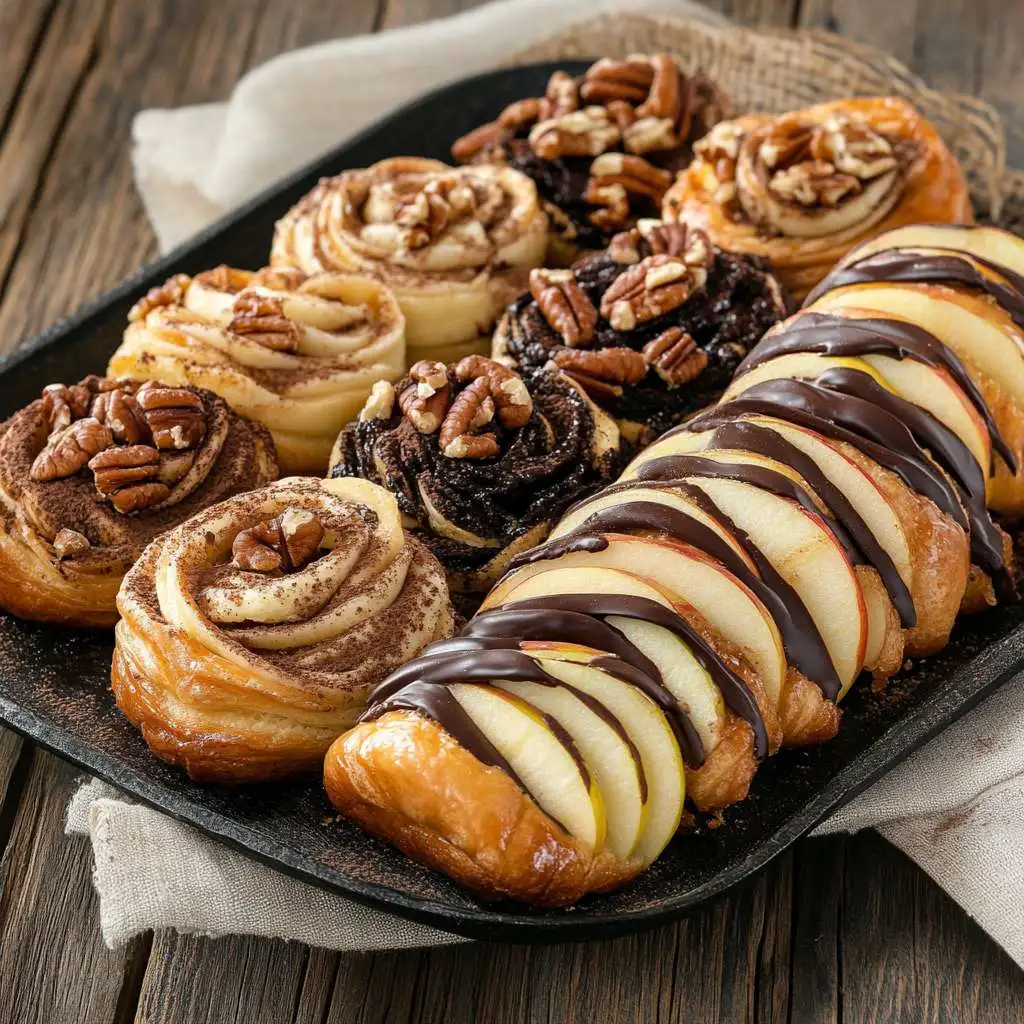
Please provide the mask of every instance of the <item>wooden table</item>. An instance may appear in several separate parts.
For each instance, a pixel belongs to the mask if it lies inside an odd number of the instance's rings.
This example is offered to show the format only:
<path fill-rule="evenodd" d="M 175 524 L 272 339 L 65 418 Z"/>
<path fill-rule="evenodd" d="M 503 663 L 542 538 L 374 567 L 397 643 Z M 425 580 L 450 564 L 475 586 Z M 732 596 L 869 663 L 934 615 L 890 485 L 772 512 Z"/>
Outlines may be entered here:
<path fill-rule="evenodd" d="M 652 933 L 606 943 L 546 948 L 489 945 L 388 955 L 345 955 L 267 940 L 236 937 L 214 940 L 158 933 L 111 952 L 99 936 L 88 843 L 63 837 L 63 813 L 78 773 L 50 755 L 0 729 L 0 1021 L 27 1024 L 141 1021 L 271 1024 L 278 1022 L 481 1022 L 786 1021 L 1015 1022 L 1024 1020 L 1024 975 L 923 873 L 874 834 L 803 842 L 757 881 L 698 916 Z M 132 186 L 128 154 L 131 117 L 137 109 L 223 99 L 244 71 L 281 51 L 336 36 L 375 31 L 474 6 L 470 0 L 0 0 L 0 351 L 7 350 L 112 284 L 155 254 L 154 240 Z M 718 0 L 713 5 L 745 23 L 823 27 L 886 48 L 940 87 L 978 94 L 996 103 L 1008 118 L 1012 156 L 1024 165 L 1024 70 L 1018 40 L 1024 29 L 1024 5 L 1011 0 Z"/>

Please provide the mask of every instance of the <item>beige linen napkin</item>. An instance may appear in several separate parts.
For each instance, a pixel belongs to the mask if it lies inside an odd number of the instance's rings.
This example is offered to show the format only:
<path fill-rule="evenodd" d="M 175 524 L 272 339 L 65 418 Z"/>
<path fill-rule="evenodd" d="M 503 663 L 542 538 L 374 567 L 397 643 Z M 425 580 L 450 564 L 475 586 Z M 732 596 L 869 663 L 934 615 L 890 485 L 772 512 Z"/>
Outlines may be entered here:
<path fill-rule="evenodd" d="M 169 247 L 276 178 L 316 156 L 393 106 L 441 83 L 488 67 L 580 18 L 613 9 L 692 9 L 682 0 L 503 0 L 457 17 L 376 36 L 332 42 L 277 58 L 242 79 L 228 103 L 142 113 L 136 118 L 134 160 L 137 183 L 163 249 Z M 87 782 L 70 805 L 67 832 L 90 836 L 104 937 L 112 947 L 149 928 L 173 928 L 188 932 L 275 935 L 341 950 L 398 948 L 457 941 L 456 937 L 370 910 L 300 883 L 216 843 L 150 809 L 132 804 L 100 783 Z M 820 827 L 819 833 L 875 828 L 928 872 L 1021 966 L 1024 962 L 1024 759 L 1024 688 L 1017 678 Z"/>

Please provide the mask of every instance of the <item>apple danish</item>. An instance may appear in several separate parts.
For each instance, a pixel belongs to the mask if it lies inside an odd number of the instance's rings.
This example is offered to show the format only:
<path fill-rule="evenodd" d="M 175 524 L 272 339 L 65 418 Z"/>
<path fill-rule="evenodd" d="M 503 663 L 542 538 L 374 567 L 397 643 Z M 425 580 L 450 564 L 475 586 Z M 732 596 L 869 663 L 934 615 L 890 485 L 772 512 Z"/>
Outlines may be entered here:
<path fill-rule="evenodd" d="M 441 567 L 423 545 L 403 532 L 396 502 L 386 491 L 366 481 L 289 478 L 211 506 L 153 542 L 125 578 L 119 593 L 112 685 L 119 706 L 158 756 L 203 781 L 242 782 L 268 779 L 316 768 L 332 740 L 357 718 L 371 689 L 388 673 L 415 656 L 424 645 L 449 634 L 454 622 Z"/>
<path fill-rule="evenodd" d="M 220 394 L 238 413 L 264 424 L 273 435 L 283 473 L 323 473 L 337 431 L 357 414 L 374 383 L 381 379 L 396 379 L 405 367 L 404 320 L 394 296 L 384 285 L 366 275 L 322 273 L 309 275 L 294 269 L 264 269 L 256 273 L 222 266 L 191 277 L 178 275 L 152 291 L 131 310 L 124 338 L 107 367 L 111 376 L 156 380 L 173 386 L 194 385 Z"/>
<path fill-rule="evenodd" d="M 964 174 L 933 126 L 907 102 L 893 98 L 865 98 L 824 103 L 779 117 L 752 115 L 720 123 L 694 145 L 695 159 L 666 193 L 662 213 L 666 220 L 684 222 L 706 231 L 714 243 L 728 250 L 766 257 L 789 291 L 801 300 L 843 254 L 864 239 L 899 226 L 917 222 L 970 223 L 973 218 Z"/>
<path fill-rule="evenodd" d="M 548 223 L 531 180 L 512 168 L 481 165 L 457 168 L 419 157 L 399 157 L 323 180 L 277 224 L 270 260 L 274 267 L 295 267 L 307 273 L 340 272 L 371 274 L 392 288 L 405 316 L 409 364 L 424 357 L 447 362 L 486 348 L 488 335 L 505 306 L 526 287 L 528 272 L 543 262 Z"/>
<path fill-rule="evenodd" d="M 117 621 L 115 598 L 122 578 L 150 541 L 207 506 L 276 478 L 278 472 L 273 443 L 265 428 L 233 413 L 222 399 L 208 391 L 90 376 L 75 385 L 49 385 L 39 398 L 0 425 L 0 607 L 20 617 L 75 626 L 110 627 Z"/>
<path fill-rule="evenodd" d="M 985 501 L 1000 463 L 1013 473 L 1017 458 L 1009 428 L 1024 412 L 1012 392 L 992 389 L 989 318 L 1024 312 L 1019 242 L 987 228 L 905 228 L 871 244 L 835 271 L 812 306 L 773 328 L 746 357 L 720 403 L 677 426 L 640 454 L 617 482 L 569 510 L 545 544 L 520 555 L 456 638 L 433 646 L 380 684 L 358 726 L 334 742 L 325 760 L 325 785 L 338 810 L 485 895 L 556 906 L 620 883 L 650 864 L 672 838 L 688 800 L 701 812 L 716 811 L 745 796 L 758 765 L 780 745 L 820 744 L 840 727 L 839 702 L 866 669 L 883 683 L 909 655 L 929 655 L 945 645 L 956 614 L 965 604 L 1014 597 L 1010 541 L 991 518 Z M 933 312 L 930 288 L 971 300 L 960 318 Z M 999 386 L 1024 368 L 1024 347 L 1006 345 Z"/>

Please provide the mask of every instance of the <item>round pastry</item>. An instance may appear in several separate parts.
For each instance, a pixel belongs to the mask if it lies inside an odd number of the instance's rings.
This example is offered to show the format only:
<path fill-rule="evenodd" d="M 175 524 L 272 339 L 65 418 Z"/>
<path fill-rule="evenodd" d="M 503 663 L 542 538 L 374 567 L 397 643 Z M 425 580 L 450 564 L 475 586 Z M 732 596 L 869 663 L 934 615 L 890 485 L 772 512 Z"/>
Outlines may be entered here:
<path fill-rule="evenodd" d="M 565 509 L 618 475 L 626 448 L 615 425 L 566 375 L 540 370 L 523 377 L 484 356 L 472 355 L 451 366 L 422 360 L 396 385 L 378 384 L 358 420 L 342 430 L 331 458 L 331 476 L 360 476 L 386 486 L 396 497 L 408 526 L 427 544 L 448 571 L 451 589 L 464 594 L 486 590 L 516 554 L 540 542 Z"/>
<path fill-rule="evenodd" d="M 449 634 L 454 623 L 442 569 L 424 546 L 404 533 L 396 503 L 386 491 L 366 481 L 289 478 L 210 507 L 154 541 L 125 578 L 119 593 L 112 685 L 119 706 L 159 758 L 182 767 L 197 781 L 252 782 L 317 768 L 333 738 L 356 720 L 370 691 L 387 673 L 414 657 L 424 645 Z"/>
<path fill-rule="evenodd" d="M 367 276 L 320 273 L 309 276 L 295 269 L 265 269 L 253 272 L 221 266 L 192 277 L 180 274 L 154 289 L 132 308 L 124 337 L 107 370 L 111 376 L 155 380 L 175 386 L 196 385 L 220 394 L 236 412 L 266 425 L 274 437 L 282 472 L 323 473 L 337 431 L 356 415 L 377 379 L 396 379 L 405 367 L 404 319 L 393 295 L 384 285 Z"/>
<path fill-rule="evenodd" d="M 742 358 L 767 329 L 786 315 L 788 303 L 779 285 L 760 258 L 729 253 L 710 244 L 706 235 L 682 225 L 641 220 L 636 228 L 615 236 L 606 252 L 587 257 L 568 270 L 534 270 L 529 291 L 511 305 L 494 336 L 493 357 L 525 371 L 551 363 L 574 377 L 597 403 L 611 412 L 631 441 L 661 431 L 719 396 Z"/>
<path fill-rule="evenodd" d="M 701 72 L 687 77 L 670 54 L 634 54 L 623 60 L 599 59 L 578 80 L 559 70 L 550 77 L 544 97 L 520 99 L 506 107 L 494 122 L 483 125 L 458 140 L 451 149 L 456 162 L 504 163 L 527 174 L 535 183 L 550 220 L 547 266 L 567 266 L 586 251 L 603 249 L 614 234 L 632 225 L 637 217 L 656 217 L 673 173 L 691 159 L 693 141 L 701 137 L 726 114 L 727 101 L 719 88 Z"/>
<path fill-rule="evenodd" d="M 110 627 L 118 620 L 114 601 L 122 578 L 150 541 L 207 506 L 276 478 L 277 468 L 273 443 L 266 429 L 233 413 L 219 396 L 197 388 L 174 388 L 91 376 L 76 385 L 50 384 L 39 398 L 0 425 L 0 607 L 24 618 L 80 626 Z"/>
<path fill-rule="evenodd" d="M 964 174 L 933 126 L 907 102 L 893 98 L 865 98 L 829 102 L 778 117 L 752 115 L 720 123 L 694 146 L 695 158 L 664 197 L 664 219 L 683 222 L 706 231 L 714 243 L 727 249 L 766 257 L 785 286 L 799 301 L 855 244 L 882 231 L 920 221 L 968 224 L 973 218 Z"/>
<path fill-rule="evenodd" d="M 507 303 L 525 288 L 528 271 L 543 262 L 548 222 L 540 207 L 534 184 L 524 175 L 508 167 L 480 166 L 453 168 L 437 161 L 414 157 L 399 157 L 323 180 L 277 224 L 271 256 L 274 267 L 296 267 L 309 274 L 327 271 L 369 273 L 392 288 L 406 318 L 406 336 L 409 363 L 427 357 L 447 362 L 487 347 L 485 339 Z"/>

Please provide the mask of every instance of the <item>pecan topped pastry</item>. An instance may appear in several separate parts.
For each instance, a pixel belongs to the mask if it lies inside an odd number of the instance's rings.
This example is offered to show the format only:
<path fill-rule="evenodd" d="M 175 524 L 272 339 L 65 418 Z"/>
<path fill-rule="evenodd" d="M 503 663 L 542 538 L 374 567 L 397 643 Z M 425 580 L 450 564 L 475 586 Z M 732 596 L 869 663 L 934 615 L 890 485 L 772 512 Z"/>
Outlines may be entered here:
<path fill-rule="evenodd" d="M 288 478 L 208 507 L 153 542 L 125 578 L 117 599 L 122 618 L 117 627 L 111 682 L 118 705 L 143 734 L 154 753 L 202 780 L 245 782 L 319 769 L 329 743 L 360 714 L 369 691 L 389 672 L 413 658 L 425 644 L 449 635 L 454 619 L 441 566 L 423 545 L 404 533 L 394 497 L 367 481 Z"/>
<path fill-rule="evenodd" d="M 728 113 L 723 93 L 701 72 L 687 77 L 669 54 L 635 54 L 624 60 L 598 59 L 579 80 L 559 71 L 551 76 L 544 97 L 523 99 L 506 107 L 495 121 L 477 129 L 455 142 L 451 152 L 458 162 L 502 162 L 527 174 L 535 183 L 552 223 L 547 263 L 566 266 L 583 251 L 604 248 L 611 236 L 633 224 L 638 216 L 656 217 L 675 170 L 688 163 L 692 144 Z"/>
<path fill-rule="evenodd" d="M 786 299 L 762 260 L 726 252 L 711 244 L 705 232 L 643 219 L 637 227 L 614 236 L 607 251 L 582 259 L 571 269 L 533 271 L 529 291 L 511 305 L 495 333 L 493 354 L 497 359 L 525 370 L 552 364 L 571 376 L 594 401 L 611 412 L 632 440 L 664 429 L 720 394 L 741 359 L 767 329 L 786 314 Z"/>
<path fill-rule="evenodd" d="M 905 101 L 889 98 L 838 100 L 780 116 L 752 115 L 720 123 L 694 145 L 695 159 L 664 197 L 664 217 L 705 229 L 714 242 L 728 249 L 767 257 L 795 298 L 801 299 L 848 249 L 878 232 L 914 222 L 969 223 L 971 212 L 963 173 L 934 128 Z"/>
<path fill-rule="evenodd" d="M 378 383 L 358 419 L 340 434 L 332 457 L 331 476 L 360 476 L 381 484 L 394 493 L 407 524 L 422 538 L 447 569 L 453 590 L 470 594 L 487 588 L 516 554 L 540 542 L 565 508 L 613 478 L 621 468 L 625 446 L 613 421 L 590 401 L 581 388 L 563 373 L 540 370 L 521 376 L 489 358 L 473 354 L 452 365 L 420 360 L 398 384 Z"/>
<path fill-rule="evenodd" d="M 271 253 L 273 267 L 296 267 L 307 273 L 356 272 L 373 275 L 393 289 L 405 317 L 409 362 L 426 357 L 447 361 L 487 346 L 481 337 L 489 332 L 504 306 L 525 287 L 527 273 L 543 261 L 548 221 L 541 209 L 533 182 L 510 167 L 479 166 L 454 168 L 437 161 L 414 157 L 399 157 L 323 180 L 278 223 Z"/>
<path fill-rule="evenodd" d="M 273 479 L 278 474 L 273 442 L 264 428 L 233 413 L 222 399 L 207 391 L 91 376 L 74 385 L 50 384 L 38 399 L 0 426 L 0 607 L 23 617 L 92 627 L 112 625 L 118 618 L 113 601 L 122 576 L 150 540 L 210 504 Z"/>
<path fill-rule="evenodd" d="M 234 410 L 267 426 L 274 438 L 283 472 L 324 472 L 336 432 L 356 415 L 375 381 L 398 378 L 405 366 L 404 319 L 394 295 L 385 285 L 366 275 L 304 272 L 296 269 L 268 268 L 255 272 L 220 266 L 192 277 L 180 274 L 144 296 L 131 311 L 122 343 L 112 358 L 108 370 L 112 376 L 157 380 L 167 384 L 203 386 L 225 398 Z"/>

